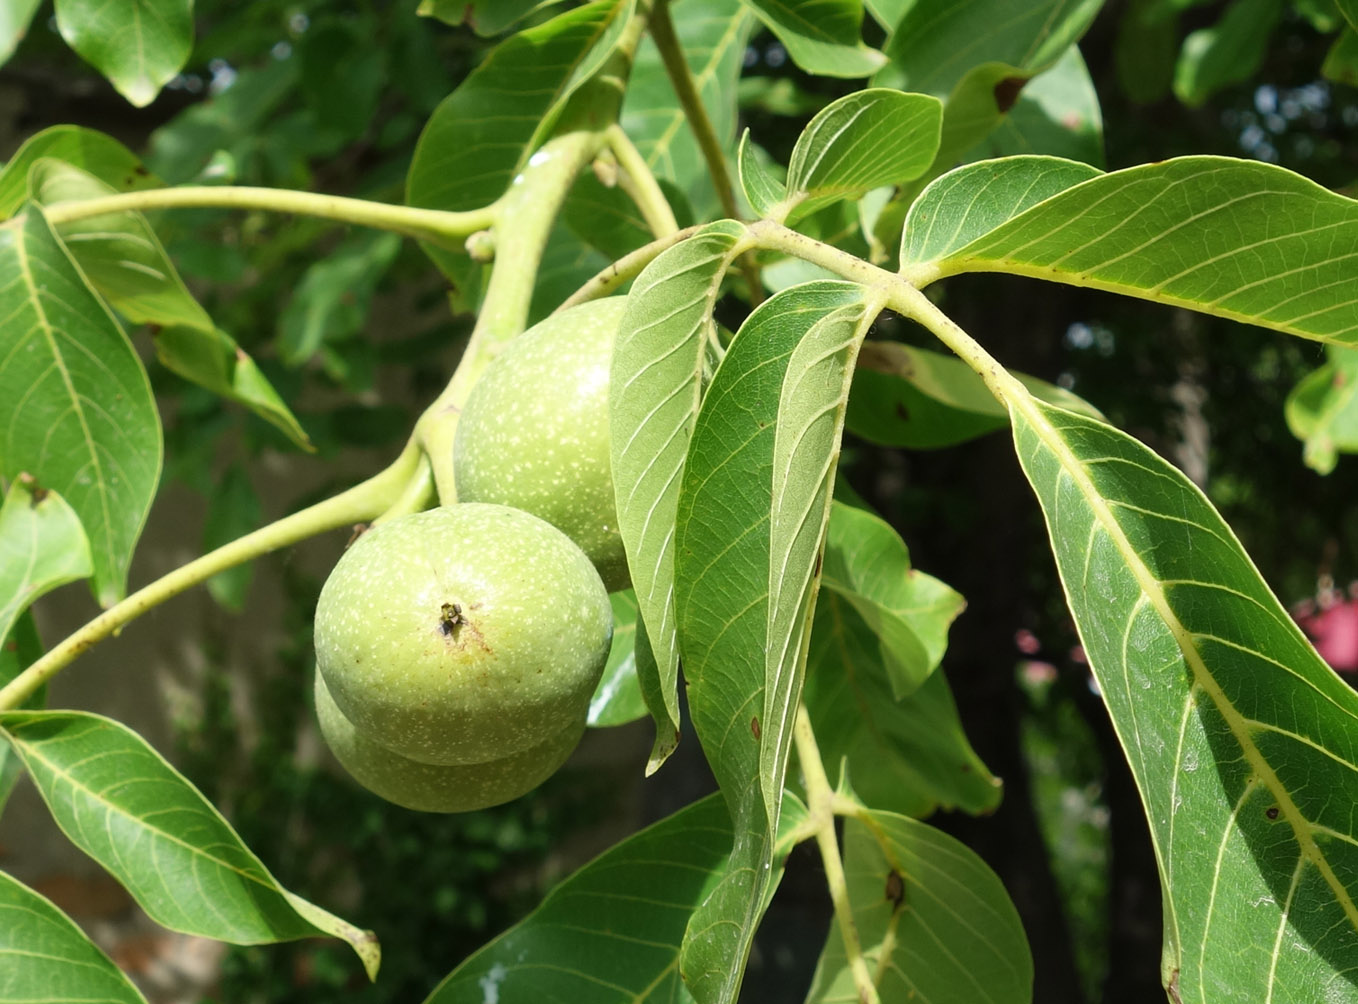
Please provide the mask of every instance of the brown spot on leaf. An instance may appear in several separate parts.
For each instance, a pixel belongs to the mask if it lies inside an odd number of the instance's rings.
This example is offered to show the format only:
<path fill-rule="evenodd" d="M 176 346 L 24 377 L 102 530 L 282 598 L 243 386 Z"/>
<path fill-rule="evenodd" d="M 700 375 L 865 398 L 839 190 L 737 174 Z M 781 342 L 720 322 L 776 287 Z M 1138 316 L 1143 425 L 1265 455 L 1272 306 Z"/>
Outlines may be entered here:
<path fill-rule="evenodd" d="M 761 728 L 757 716 L 751 718 L 751 731 L 753 736 L 757 741 L 761 739 Z"/>
<path fill-rule="evenodd" d="M 345 545 L 345 550 L 348 550 L 369 528 L 369 524 L 363 523 L 353 524 L 351 535 Z"/>
<path fill-rule="evenodd" d="M 885 898 L 893 904 L 893 912 L 900 909 L 905 897 L 905 890 L 902 875 L 894 869 L 888 873 L 885 886 Z"/>
<path fill-rule="evenodd" d="M 1278 820 L 1280 813 L 1278 806 L 1270 806 L 1265 813 L 1266 817 L 1271 821 Z"/>
<path fill-rule="evenodd" d="M 902 401 L 897 401 L 894 408 L 894 412 L 899 419 L 904 422 L 908 422 L 910 418 L 909 410 Z"/>
<path fill-rule="evenodd" d="M 993 93 L 998 110 L 1002 113 L 1008 113 L 1017 101 L 1020 94 L 1027 82 L 1027 78 L 1017 77 L 1008 77 L 1001 80 L 994 86 Z"/>
<path fill-rule="evenodd" d="M 1179 970 L 1175 969 L 1172 973 L 1166 987 L 1169 996 L 1175 1004 L 1182 1004 L 1179 992 Z"/>

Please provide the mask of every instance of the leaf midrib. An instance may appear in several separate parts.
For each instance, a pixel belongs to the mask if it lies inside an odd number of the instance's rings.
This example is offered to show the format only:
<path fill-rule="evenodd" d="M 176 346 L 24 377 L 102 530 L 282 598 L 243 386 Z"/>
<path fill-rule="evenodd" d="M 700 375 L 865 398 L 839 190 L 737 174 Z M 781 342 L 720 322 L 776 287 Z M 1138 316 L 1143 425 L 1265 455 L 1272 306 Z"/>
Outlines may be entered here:
<path fill-rule="evenodd" d="M 103 527 L 104 557 L 114 564 L 113 557 L 109 551 L 114 535 L 108 497 L 102 487 L 105 483 L 103 468 L 85 412 L 82 399 L 75 389 L 68 367 L 56 341 L 55 330 L 42 304 L 34 280 L 27 247 L 27 232 L 21 228 L 16 228 L 14 245 L 21 277 L 28 292 L 28 298 L 37 319 L 38 326 L 43 335 L 66 390 L 72 402 L 72 409 L 77 417 L 90 462 L 96 472 L 94 493 L 98 501 Z"/>
<path fill-rule="evenodd" d="M 6 729 L 0 726 L 0 733 L 7 733 L 20 748 L 20 754 L 26 761 L 32 759 L 43 763 L 52 774 L 65 781 L 73 788 L 85 793 L 90 799 L 106 807 L 106 812 L 117 815 L 136 823 L 151 833 L 235 874 L 277 894 L 280 890 L 269 880 L 266 872 L 262 875 L 251 874 L 160 828 L 146 824 L 142 818 L 134 815 L 77 779 L 75 775 L 59 766 L 50 758 L 37 753 L 32 742 L 24 739 L 14 728 Z M 219 824 L 224 822 L 210 808 L 200 805 L 195 808 L 215 818 Z M 36 720 L 27 715 L 29 721 Z M 256 862 L 262 870 L 262 863 Z"/>
<path fill-rule="evenodd" d="M 1138 554 L 1079 460 L 1023 389 L 1006 394 L 1011 408 L 1021 411 L 1045 446 L 1053 452 L 1065 473 L 1070 477 L 1135 577 L 1143 595 L 1169 629 L 1196 683 L 1211 699 L 1261 784 L 1272 794 L 1297 843 L 1300 861 L 1313 864 L 1346 914 L 1351 926 L 1358 931 L 1358 908 L 1311 835 L 1310 825 L 1269 763 L 1251 739 L 1246 719 L 1238 712 L 1222 690 L 1193 641 L 1193 636 L 1174 613 L 1158 580 Z M 1174 943 L 1182 948 L 1173 896 L 1166 890 L 1167 909 L 1174 920 Z"/>

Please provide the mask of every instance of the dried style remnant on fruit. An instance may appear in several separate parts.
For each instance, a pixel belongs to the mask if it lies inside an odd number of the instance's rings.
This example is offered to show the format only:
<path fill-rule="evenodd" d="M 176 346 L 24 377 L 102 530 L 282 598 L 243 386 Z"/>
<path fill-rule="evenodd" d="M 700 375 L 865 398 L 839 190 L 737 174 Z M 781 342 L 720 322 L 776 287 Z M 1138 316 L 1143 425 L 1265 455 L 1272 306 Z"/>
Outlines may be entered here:
<path fill-rule="evenodd" d="M 607 658 L 613 619 L 606 592 L 591 562 L 564 534 L 534 516 L 505 506 L 466 503 L 415 514 L 374 527 L 343 555 L 321 592 L 315 623 L 317 709 L 324 736 L 342 763 L 366 786 L 398 804 L 433 811 L 459 811 L 508 801 L 537 785 L 563 763 L 583 733 L 588 704 Z"/>

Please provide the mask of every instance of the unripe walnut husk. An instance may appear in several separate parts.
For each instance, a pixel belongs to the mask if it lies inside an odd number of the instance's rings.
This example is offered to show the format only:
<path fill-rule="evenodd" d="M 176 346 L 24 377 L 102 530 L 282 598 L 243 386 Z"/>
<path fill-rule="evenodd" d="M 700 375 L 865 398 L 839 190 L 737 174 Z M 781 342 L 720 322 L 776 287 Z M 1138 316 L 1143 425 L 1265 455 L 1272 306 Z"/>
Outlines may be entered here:
<path fill-rule="evenodd" d="M 426 765 L 471 765 L 504 760 L 580 732 L 611 645 L 612 617 L 608 596 L 591 562 L 564 534 L 532 515 L 503 506 L 465 503 L 402 517 L 370 529 L 342 556 L 321 591 L 314 623 L 317 669 L 338 712 L 360 738 L 398 756 Z"/>
<path fill-rule="evenodd" d="M 591 558 L 610 592 L 631 584 L 617 522 L 611 468 L 608 399 L 612 346 L 627 300 L 620 296 L 581 304 L 550 316 L 509 342 L 476 382 L 460 415 L 454 449 L 454 479 L 459 500 L 509 505 L 535 514 L 565 532 Z"/>

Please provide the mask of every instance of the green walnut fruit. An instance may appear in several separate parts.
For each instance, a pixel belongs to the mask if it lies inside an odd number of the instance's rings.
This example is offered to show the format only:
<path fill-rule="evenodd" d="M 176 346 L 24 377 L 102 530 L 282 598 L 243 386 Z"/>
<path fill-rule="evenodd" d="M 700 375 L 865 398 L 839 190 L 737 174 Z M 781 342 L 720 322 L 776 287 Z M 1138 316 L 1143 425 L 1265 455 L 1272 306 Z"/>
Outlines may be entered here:
<path fill-rule="evenodd" d="M 363 535 L 336 564 L 319 597 L 314 633 L 318 672 L 338 714 L 361 739 L 396 756 L 427 765 L 481 765 L 525 754 L 515 765 L 501 763 L 505 792 L 527 783 L 539 752 L 550 749 L 557 765 L 578 738 L 611 644 L 612 614 L 607 594 L 591 562 L 564 534 L 532 515 L 506 506 L 466 503 L 429 510 L 380 524 Z M 372 766 L 373 775 L 397 776 L 397 761 L 352 751 L 367 748 L 349 741 L 349 759 Z M 331 715 L 331 741 L 339 732 Z"/>
<path fill-rule="evenodd" d="M 404 807 L 427 812 L 463 812 L 500 804 L 525 794 L 547 779 L 564 763 L 579 742 L 586 724 L 583 718 L 535 746 L 509 756 L 480 763 L 463 765 L 429 764 L 405 757 L 363 737 L 335 704 L 320 673 L 315 678 L 316 708 L 322 734 L 335 756 L 354 778 L 379 796 Z"/>
<path fill-rule="evenodd" d="M 626 305 L 626 297 L 613 297 L 578 305 L 544 320 L 507 344 L 503 353 L 488 366 L 472 390 L 459 419 L 454 449 L 454 472 L 458 497 L 464 501 L 506 504 L 535 514 L 562 530 L 591 558 L 610 592 L 627 587 L 629 579 L 622 541 L 618 531 L 611 471 L 608 396 L 612 344 Z"/>

